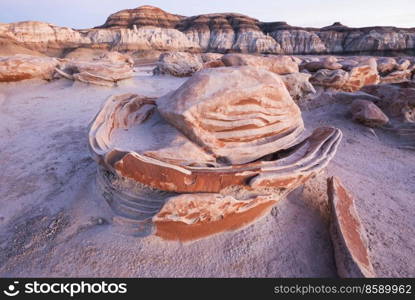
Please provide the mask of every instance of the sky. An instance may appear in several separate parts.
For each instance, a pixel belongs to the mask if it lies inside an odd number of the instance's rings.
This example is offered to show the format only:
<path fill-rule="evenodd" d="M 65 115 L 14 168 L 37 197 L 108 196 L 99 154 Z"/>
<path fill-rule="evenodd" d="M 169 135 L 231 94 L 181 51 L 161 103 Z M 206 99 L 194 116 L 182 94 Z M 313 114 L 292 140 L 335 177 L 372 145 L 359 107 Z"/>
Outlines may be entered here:
<path fill-rule="evenodd" d="M 102 25 L 110 14 L 126 8 L 133 8 L 143 5 L 151 5 L 156 6 L 168 12 L 189 16 L 207 13 L 224 12 L 238 12 L 256 18 L 262 21 L 286 21 L 291 25 L 300 26 L 321 27 L 329 25 L 338 20 L 345 25 L 353 27 L 376 26 L 374 25 L 405 27 L 415 27 L 415 0 L 283 0 L 154 0 L 139 1 L 135 0 L 0 0 L 0 23 L 6 23 L 30 20 L 43 21 L 58 25 L 80 29 Z"/>

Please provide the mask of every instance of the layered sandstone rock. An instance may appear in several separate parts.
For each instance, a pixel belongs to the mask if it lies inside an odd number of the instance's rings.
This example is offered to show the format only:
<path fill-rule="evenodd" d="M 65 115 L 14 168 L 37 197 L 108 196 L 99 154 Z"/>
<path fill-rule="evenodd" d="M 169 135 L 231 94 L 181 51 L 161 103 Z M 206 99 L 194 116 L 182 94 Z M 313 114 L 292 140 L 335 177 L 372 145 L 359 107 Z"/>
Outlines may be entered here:
<path fill-rule="evenodd" d="M 331 220 L 330 231 L 333 244 L 338 275 L 343 278 L 358 277 L 376 277 L 371 261 L 365 230 L 357 212 L 355 204 L 355 199 L 345 188 L 337 177 L 333 177 L 328 180 L 328 193 L 332 216 Z"/>
<path fill-rule="evenodd" d="M 379 83 L 380 79 L 377 69 L 376 61 L 373 57 L 360 62 L 355 66 L 351 67 L 349 73 L 341 69 L 335 70 L 322 69 L 313 74 L 311 78 L 310 77 L 310 82 L 316 85 L 342 90 L 347 92 L 351 92 L 359 90 L 364 86 L 371 85 Z"/>
<path fill-rule="evenodd" d="M 118 81 L 130 78 L 133 76 L 133 65 L 134 63 L 131 57 L 115 52 L 107 52 L 96 55 L 92 55 L 88 53 L 90 55 L 84 55 L 77 60 L 65 60 L 61 62 L 59 68 L 56 68 L 57 73 L 66 78 L 72 80 L 76 80 L 81 82 L 111 87 L 115 85 Z"/>
<path fill-rule="evenodd" d="M 39 52 L 32 50 L 29 49 L 23 46 L 19 43 L 10 39 L 0 37 L 0 57 L 3 56 L 11 56 L 19 54 L 22 54 L 34 56 L 45 56 Z"/>
<path fill-rule="evenodd" d="M 299 72 L 299 68 L 297 63 L 292 57 L 288 56 L 268 56 L 266 57 L 262 56 L 258 56 L 243 54 L 227 54 L 222 57 L 223 63 L 227 66 L 248 66 L 259 67 L 278 74 L 287 74 Z"/>
<path fill-rule="evenodd" d="M 372 102 L 367 100 L 356 99 L 352 103 L 350 108 L 352 115 L 352 119 L 355 121 L 363 124 L 370 127 L 377 127 L 385 125 L 389 122 L 389 118 L 383 113 L 381 109 Z"/>
<path fill-rule="evenodd" d="M 300 110 L 291 98 L 282 80 L 274 74 L 259 68 L 245 67 L 238 68 L 225 68 L 205 70 L 196 74 L 177 90 L 164 96 L 157 100 L 159 110 L 165 119 L 179 129 L 193 141 L 206 148 L 218 158 L 236 164 L 249 162 L 269 153 L 270 149 L 279 150 L 285 147 L 289 147 L 296 142 L 303 130 L 303 124 Z"/>
<path fill-rule="evenodd" d="M 190 53 L 182 52 L 169 52 L 161 55 L 157 63 L 157 67 L 154 71 L 155 74 L 167 74 L 179 77 L 183 77 L 190 76 L 194 73 L 200 70 L 204 67 L 201 57 L 199 55 Z"/>
<path fill-rule="evenodd" d="M 269 212 L 273 206 L 279 201 L 283 192 L 271 196 L 267 195 L 257 196 L 252 196 L 248 199 L 240 200 L 230 195 L 212 194 L 184 194 L 167 199 L 166 203 L 163 207 L 153 218 L 156 228 L 156 235 L 168 240 L 190 241 L 198 239 L 222 232 L 240 229 Z"/>
<path fill-rule="evenodd" d="M 89 134 L 89 144 L 92 156 L 101 166 L 98 182 L 109 204 L 116 214 L 117 224 L 132 224 L 134 235 L 141 236 L 153 233 L 165 239 L 189 241 L 226 231 L 239 229 L 250 224 L 265 214 L 288 193 L 325 168 L 334 155 L 341 139 L 341 131 L 330 127 L 317 128 L 307 139 L 299 139 L 303 124 L 298 108 L 292 100 L 282 80 L 275 74 L 259 68 L 242 67 L 210 69 L 198 72 L 178 89 L 156 100 L 132 94 L 110 97 L 92 122 Z M 221 133 L 230 141 L 219 141 Z"/>
<path fill-rule="evenodd" d="M 17 81 L 36 78 L 48 80 L 52 79 L 55 69 L 59 62 L 57 59 L 47 57 L 43 57 L 20 54 L 12 56 L 0 57 L 0 82 L 6 82 Z"/>
<path fill-rule="evenodd" d="M 380 78 L 377 69 L 377 64 L 375 58 L 370 58 L 360 63 L 355 67 L 353 67 L 349 73 L 349 78 L 345 85 L 342 88 L 342 90 L 350 92 L 360 90 L 364 86 L 375 84 L 379 83 Z"/>
<path fill-rule="evenodd" d="M 184 19 L 185 17 L 168 13 L 156 7 L 148 5 L 144 5 L 139 7 L 135 9 L 128 9 L 120 11 L 109 16 L 105 23 L 101 28 L 131 28 L 129 29 L 137 28 L 143 26 L 152 26 L 164 28 L 174 28 L 180 20 Z"/>
<path fill-rule="evenodd" d="M 0 36 L 7 38 L 18 43 L 26 48 L 48 54 L 58 56 L 62 54 L 66 48 L 75 48 L 83 45 L 90 44 L 90 40 L 84 36 L 81 32 L 65 27 L 56 26 L 48 23 L 32 21 L 25 21 L 27 22 L 22 22 L 6 24 L 0 24 Z"/>

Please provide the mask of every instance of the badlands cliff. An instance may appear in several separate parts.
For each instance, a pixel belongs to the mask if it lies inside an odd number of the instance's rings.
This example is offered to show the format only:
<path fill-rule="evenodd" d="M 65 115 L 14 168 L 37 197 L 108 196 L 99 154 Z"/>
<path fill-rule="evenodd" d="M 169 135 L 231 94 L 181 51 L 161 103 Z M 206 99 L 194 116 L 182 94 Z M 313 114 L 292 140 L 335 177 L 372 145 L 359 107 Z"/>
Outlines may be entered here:
<path fill-rule="evenodd" d="M 284 22 L 262 22 L 258 20 L 241 14 L 229 13 L 208 14 L 189 17 L 171 14 L 153 6 L 142 6 L 134 9 L 126 9 L 110 15 L 104 24 L 95 28 L 80 30 L 57 26 L 47 23 L 30 21 L 6 24 L 0 24 L 0 38 L 22 47 L 52 55 L 60 55 L 66 51 L 79 47 L 88 47 L 123 51 L 160 50 L 164 51 L 168 50 L 202 52 L 237 52 L 285 54 L 334 54 L 411 55 L 415 53 L 415 28 L 377 27 L 351 28 L 337 22 L 330 26 L 319 28 L 306 28 L 291 26 Z"/>

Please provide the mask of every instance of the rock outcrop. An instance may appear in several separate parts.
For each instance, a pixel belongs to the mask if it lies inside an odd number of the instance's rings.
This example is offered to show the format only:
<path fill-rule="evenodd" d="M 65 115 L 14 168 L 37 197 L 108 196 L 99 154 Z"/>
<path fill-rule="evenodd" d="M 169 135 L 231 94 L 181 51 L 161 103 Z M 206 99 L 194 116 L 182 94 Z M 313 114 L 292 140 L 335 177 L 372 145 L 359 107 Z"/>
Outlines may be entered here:
<path fill-rule="evenodd" d="M 405 55 L 413 55 L 415 46 L 415 28 L 406 29 L 391 27 L 350 28 L 338 23 L 322 28 L 304 28 L 291 26 L 283 22 L 262 22 L 244 15 L 231 13 L 208 14 L 189 17 L 174 15 L 152 6 L 142 6 L 137 8 L 120 11 L 109 16 L 104 25 L 92 29 L 76 30 L 40 22 L 23 22 L 7 24 L 0 24 L 0 37 L 8 38 L 29 49 L 39 51 L 53 55 L 61 55 L 65 50 L 80 47 L 90 47 L 121 51 L 154 50 L 170 51 L 229 52 L 288 54 L 330 54 Z"/>
<path fill-rule="evenodd" d="M 110 97 L 92 122 L 89 134 L 89 144 L 92 156 L 101 166 L 98 181 L 109 204 L 120 218 L 128 219 L 123 223 L 133 224 L 136 235 L 147 235 L 153 233 L 165 239 L 189 241 L 226 231 L 239 229 L 250 224 L 265 214 L 288 193 L 325 168 L 336 152 L 342 134 L 338 129 L 327 127 L 318 128 L 307 138 L 300 138 L 304 128 L 300 112 L 279 76 L 263 69 L 252 67 L 228 67 L 202 70 L 196 73 L 175 91 L 157 99 L 130 94 Z"/>
<path fill-rule="evenodd" d="M 20 54 L 19 55 L 0 57 L 0 82 L 8 82 L 17 81 L 36 78 L 48 80 L 52 80 L 55 68 L 59 63 L 58 59 L 47 57 L 43 57 Z"/>

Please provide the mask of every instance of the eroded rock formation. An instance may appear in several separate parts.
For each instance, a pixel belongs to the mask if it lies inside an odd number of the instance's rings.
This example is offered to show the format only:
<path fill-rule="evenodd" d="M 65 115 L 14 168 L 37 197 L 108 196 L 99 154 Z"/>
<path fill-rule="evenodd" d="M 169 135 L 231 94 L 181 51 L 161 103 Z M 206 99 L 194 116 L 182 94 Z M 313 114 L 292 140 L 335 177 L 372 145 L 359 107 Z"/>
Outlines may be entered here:
<path fill-rule="evenodd" d="M 247 163 L 269 153 L 271 149 L 276 151 L 295 144 L 304 129 L 300 110 L 291 98 L 282 80 L 277 76 L 260 68 L 243 67 L 231 68 L 210 69 L 196 74 L 184 84 L 181 88 L 158 99 L 158 108 L 163 117 L 181 131 L 188 137 L 212 153 L 219 159 L 236 164 Z"/>
<path fill-rule="evenodd" d="M 142 6 L 137 8 L 123 10 L 109 16 L 104 25 L 91 29 L 77 30 L 40 22 L 23 22 L 7 24 L 0 24 L 0 36 L 11 40 L 29 49 L 39 51 L 53 55 L 61 55 L 65 50 L 80 47 L 90 47 L 121 51 L 154 50 L 170 51 L 231 52 L 287 54 L 366 54 L 370 55 L 401 54 L 414 55 L 415 37 L 415 28 L 406 29 L 391 27 L 350 28 L 339 23 L 321 28 L 304 28 L 291 26 L 284 22 L 263 22 L 241 14 L 230 13 L 208 14 L 188 17 L 171 14 L 155 7 L 149 6 Z"/>
<path fill-rule="evenodd" d="M 259 68 L 247 67 L 228 67 L 205 70 L 198 72 L 177 90 L 157 99 L 130 94 L 110 97 L 91 125 L 89 136 L 89 143 L 92 155 L 105 171 L 104 186 L 110 198 L 110 205 L 124 217 L 137 223 L 136 228 L 141 228 L 148 233 L 153 231 L 162 238 L 185 241 L 197 239 L 225 231 L 238 229 L 251 223 L 266 213 L 288 193 L 325 168 L 335 153 L 341 138 L 341 131 L 330 127 L 317 128 L 309 137 L 300 139 L 303 127 L 300 111 L 291 98 L 282 80 L 275 74 Z M 160 210 L 160 202 L 165 203 Z M 119 178 L 111 181 L 110 177 Z"/>
<path fill-rule="evenodd" d="M 78 60 L 68 59 L 70 60 L 61 60 L 59 68 L 56 68 L 56 72 L 60 75 L 71 80 L 76 80 L 81 82 L 111 87 L 115 85 L 118 81 L 130 78 L 133 76 L 133 61 L 129 56 L 114 52 L 103 52 L 105 53 L 94 55 L 90 53 L 86 55 L 73 56 L 78 58 Z"/>

